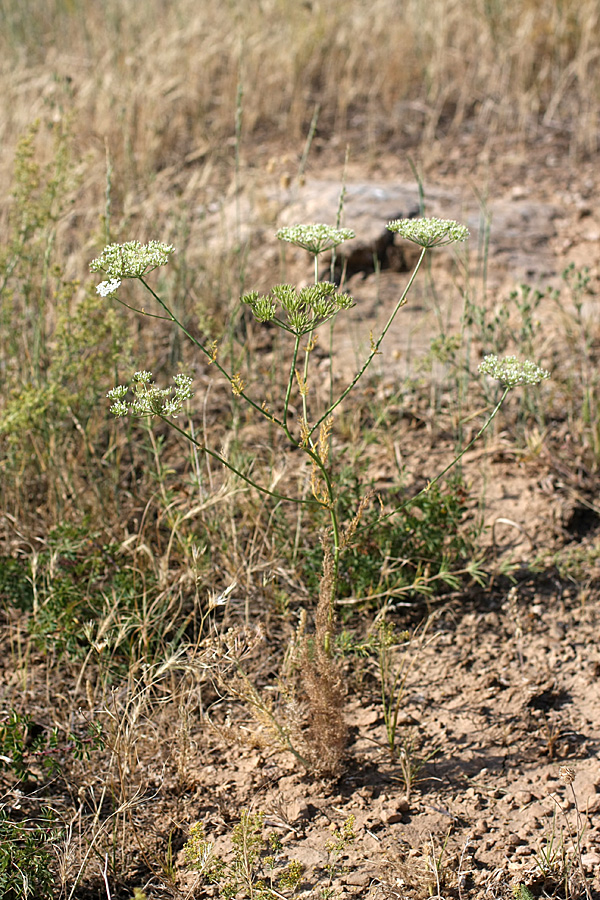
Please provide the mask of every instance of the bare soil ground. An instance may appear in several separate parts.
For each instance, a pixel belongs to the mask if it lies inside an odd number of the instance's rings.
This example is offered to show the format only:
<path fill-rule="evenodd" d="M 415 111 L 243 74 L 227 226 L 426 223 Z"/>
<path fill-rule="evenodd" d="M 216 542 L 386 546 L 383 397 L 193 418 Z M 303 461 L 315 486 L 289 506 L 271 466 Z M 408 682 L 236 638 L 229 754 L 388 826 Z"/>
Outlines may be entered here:
<path fill-rule="evenodd" d="M 375 680 L 366 674 L 347 707 L 352 736 L 348 769 L 336 783 L 309 780 L 281 758 L 252 747 L 246 750 L 211 739 L 212 749 L 201 749 L 193 767 L 198 783 L 184 803 L 188 816 L 207 822 L 210 836 L 228 835 L 234 809 L 255 808 L 266 812 L 266 824 L 284 838 L 286 854 L 305 865 L 307 890 L 328 861 L 325 847 L 333 829 L 355 815 L 357 839 L 343 859 L 347 870 L 335 881 L 346 895 L 364 897 L 422 897 L 439 893 L 446 897 L 510 897 L 512 884 L 527 883 L 537 895 L 562 896 L 558 864 L 544 876 L 535 861 L 554 834 L 554 851 L 563 841 L 568 853 L 576 830 L 585 824 L 582 848 L 584 869 L 597 891 L 600 860 L 600 768 L 597 756 L 600 736 L 600 654 L 595 642 L 599 621 L 597 598 L 583 603 L 576 592 L 551 581 L 521 583 L 506 593 L 458 599 L 439 610 L 430 628 L 431 639 L 416 651 L 405 696 L 401 732 L 410 736 L 416 757 L 436 753 L 419 773 L 408 797 L 401 763 L 392 763 L 385 748 L 385 729 Z M 567 764 L 575 769 L 574 787 L 582 819 L 578 825 L 571 792 L 559 778 L 559 766 Z M 433 860 L 439 859 L 438 885 Z"/>

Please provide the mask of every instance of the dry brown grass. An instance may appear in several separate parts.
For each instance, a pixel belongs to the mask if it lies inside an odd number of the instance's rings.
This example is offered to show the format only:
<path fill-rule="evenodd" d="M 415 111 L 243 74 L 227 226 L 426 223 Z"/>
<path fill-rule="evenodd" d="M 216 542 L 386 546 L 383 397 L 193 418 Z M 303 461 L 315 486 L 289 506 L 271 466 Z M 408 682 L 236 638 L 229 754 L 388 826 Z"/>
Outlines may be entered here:
<path fill-rule="evenodd" d="M 383 138 L 398 144 L 414 144 L 473 124 L 492 134 L 501 129 L 528 135 L 539 125 L 567 130 L 574 151 L 593 151 L 597 147 L 600 7 L 598 0 L 524 0 L 512 5 L 490 0 L 433 0 L 425 5 L 418 1 L 377 0 L 368 6 L 356 0 L 297 3 L 281 0 L 231 3 L 153 0 L 143 5 L 113 0 L 101 6 L 80 0 L 38 0 L 33 4 L 2 0 L 4 26 L 0 32 L 0 74 L 5 108 L 0 134 L 5 155 L 30 120 L 48 110 L 75 106 L 81 156 L 91 152 L 100 163 L 107 141 L 120 181 L 131 191 L 145 191 L 149 178 L 178 185 L 198 175 L 199 163 L 231 159 L 238 84 L 242 87 L 245 137 L 260 141 L 275 137 L 293 147 L 304 138 L 316 105 L 320 107 L 320 132 L 322 140 L 373 151 Z"/>
<path fill-rule="evenodd" d="M 270 156 L 287 154 L 295 171 L 316 110 L 319 117 L 311 161 L 323 154 L 341 165 L 348 145 L 351 159 L 375 158 L 381 149 L 439 155 L 438 142 L 476 131 L 484 142 L 509 132 L 524 145 L 543 131 L 560 137 L 577 157 L 597 150 L 598 126 L 600 0 L 527 0 L 509 5 L 490 0 L 377 1 L 367 6 L 358 0 L 295 4 L 285 0 L 231 3 L 151 0 L 144 5 L 110 0 L 101 7 L 83 0 L 38 0 L 29 4 L 3 0 L 0 6 L 0 83 L 4 102 L 0 130 L 0 197 L 10 198 L 15 144 L 34 119 L 41 117 L 40 152 L 52 158 L 52 134 L 67 113 L 72 115 L 73 169 L 80 178 L 58 232 L 68 277 L 87 278 L 87 263 L 105 239 L 107 166 L 110 170 L 110 237 L 114 240 L 156 237 L 190 248 L 186 260 L 196 271 L 206 263 L 201 222 L 241 186 L 248 188 L 264 175 Z M 201 293 L 221 305 L 239 290 L 230 264 L 218 265 L 211 247 L 211 269 L 201 275 Z M 218 238 L 220 250 L 234 247 L 238 238 L 228 221 Z M 7 201 L 0 199 L 0 223 L 6 214 Z M 241 136 L 236 137 L 236 121 L 241 117 Z"/>

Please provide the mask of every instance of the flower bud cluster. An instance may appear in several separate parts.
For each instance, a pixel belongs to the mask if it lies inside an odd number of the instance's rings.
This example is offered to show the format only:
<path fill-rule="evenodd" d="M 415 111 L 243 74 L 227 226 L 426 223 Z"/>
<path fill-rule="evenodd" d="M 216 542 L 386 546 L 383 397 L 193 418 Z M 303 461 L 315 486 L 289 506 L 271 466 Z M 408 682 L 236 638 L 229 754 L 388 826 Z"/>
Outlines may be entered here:
<path fill-rule="evenodd" d="M 529 360 L 520 361 L 514 356 L 508 356 L 502 359 L 493 354 L 485 356 L 479 366 L 480 374 L 486 374 L 499 381 L 507 387 L 512 388 L 519 385 L 529 384 L 534 385 L 550 377 L 550 373 Z"/>
<path fill-rule="evenodd" d="M 158 267 L 166 264 L 174 251 L 174 247 L 159 241 L 151 241 L 147 244 L 142 244 L 138 241 L 133 241 L 120 244 L 110 244 L 103 250 L 101 255 L 90 263 L 90 271 L 95 272 L 104 272 L 112 281 L 101 283 L 105 287 L 114 281 L 126 278 L 139 278 Z M 98 290 L 104 297 L 117 288 L 112 288 L 104 293 Z"/>
<path fill-rule="evenodd" d="M 387 229 L 398 234 L 405 239 L 411 241 L 424 248 L 431 248 L 435 246 L 441 246 L 456 242 L 464 242 L 469 238 L 469 232 L 467 227 L 453 220 L 445 220 L 434 217 L 430 218 L 402 219 L 388 222 Z"/>
<path fill-rule="evenodd" d="M 299 289 L 289 284 L 276 285 L 272 289 L 270 295 L 262 296 L 252 291 L 241 298 L 241 302 L 249 305 L 255 318 L 261 322 L 274 321 L 294 334 L 301 335 L 309 332 L 322 323 L 329 320 L 342 309 L 348 309 L 354 306 L 354 300 L 347 294 L 339 294 L 335 284 L 327 282 L 322 282 Z M 279 307 L 285 312 L 285 322 L 276 317 Z"/>
<path fill-rule="evenodd" d="M 145 417 L 158 415 L 164 417 L 168 416 L 177 417 L 185 402 L 193 396 L 191 388 L 192 378 L 182 374 L 178 374 L 173 377 L 174 385 L 166 389 L 158 389 L 152 381 L 152 372 L 142 371 L 134 374 L 131 386 L 120 385 L 108 391 L 107 396 L 113 403 L 109 410 L 117 417 L 122 417 L 130 414 L 139 417 Z M 125 398 L 130 388 L 134 396 L 131 402 L 125 402 Z"/>
<path fill-rule="evenodd" d="M 277 238 L 291 243 L 306 250 L 315 256 L 344 242 L 355 237 L 355 233 L 351 229 L 335 227 L 323 224 L 300 224 L 279 229 L 276 233 Z"/>

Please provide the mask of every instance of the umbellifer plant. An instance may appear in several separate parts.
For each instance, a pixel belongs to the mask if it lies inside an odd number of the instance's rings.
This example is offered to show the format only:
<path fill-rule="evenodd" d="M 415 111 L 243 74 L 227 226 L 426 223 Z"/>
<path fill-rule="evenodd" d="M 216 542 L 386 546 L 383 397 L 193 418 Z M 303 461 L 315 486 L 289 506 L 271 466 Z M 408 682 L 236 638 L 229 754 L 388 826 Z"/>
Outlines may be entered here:
<path fill-rule="evenodd" d="M 332 656 L 332 636 L 340 557 L 355 533 L 364 506 L 360 506 L 351 522 L 340 521 L 338 488 L 330 454 L 335 412 L 358 384 L 372 362 L 400 309 L 405 305 L 412 284 L 427 254 L 437 247 L 467 241 L 468 228 L 452 220 L 425 218 L 389 222 L 388 229 L 421 247 L 421 253 L 405 287 L 377 339 L 371 332 L 369 354 L 348 385 L 317 411 L 315 392 L 311 392 L 311 355 L 316 343 L 318 328 L 355 305 L 354 300 L 331 283 L 319 281 L 319 255 L 354 237 L 352 230 L 320 224 L 298 225 L 278 230 L 276 237 L 308 251 L 314 258 L 314 283 L 301 289 L 289 284 L 276 285 L 269 293 L 248 292 L 241 299 L 258 322 L 277 327 L 289 335 L 289 353 L 278 411 L 272 411 L 264 398 L 254 398 L 247 389 L 241 373 L 229 371 L 220 363 L 218 342 L 202 341 L 188 331 L 169 305 L 154 290 L 147 279 L 150 272 L 169 261 L 175 247 L 156 241 L 143 245 L 136 241 L 109 245 L 90 265 L 91 271 L 105 273 L 106 279 L 96 288 L 102 296 L 117 298 L 123 279 L 136 278 L 153 297 L 158 309 L 155 315 L 176 325 L 230 384 L 232 392 L 269 425 L 278 427 L 295 450 L 305 455 L 311 469 L 310 497 L 290 496 L 258 482 L 250 473 L 239 470 L 230 460 L 202 442 L 175 420 L 192 396 L 192 379 L 184 374 L 175 375 L 173 387 L 159 388 L 148 371 L 135 372 L 131 384 L 117 386 L 108 393 L 114 415 L 163 420 L 197 448 L 223 464 L 255 489 L 280 501 L 318 506 L 328 518 L 329 524 L 323 535 L 323 573 L 315 617 L 316 627 L 314 639 L 306 648 L 302 672 L 310 707 L 314 749 L 312 760 L 314 767 L 333 771 L 339 766 L 345 738 L 340 677 Z M 424 489 L 438 481 L 458 460 L 491 423 L 512 387 L 525 383 L 537 383 L 550 374 L 531 362 L 485 357 L 480 370 L 500 380 L 504 387 L 502 396 L 471 443 Z M 292 401 L 302 409 L 293 422 Z"/>

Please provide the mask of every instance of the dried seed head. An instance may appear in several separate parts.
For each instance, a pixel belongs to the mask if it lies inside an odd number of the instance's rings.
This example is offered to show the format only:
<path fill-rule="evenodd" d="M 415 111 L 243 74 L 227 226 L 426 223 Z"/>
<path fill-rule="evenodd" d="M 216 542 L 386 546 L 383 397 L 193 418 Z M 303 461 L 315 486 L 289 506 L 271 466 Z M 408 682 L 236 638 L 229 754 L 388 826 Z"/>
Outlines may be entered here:
<path fill-rule="evenodd" d="M 567 785 L 571 785 L 575 779 L 575 769 L 571 766 L 559 766 L 559 777 L 563 783 Z"/>

